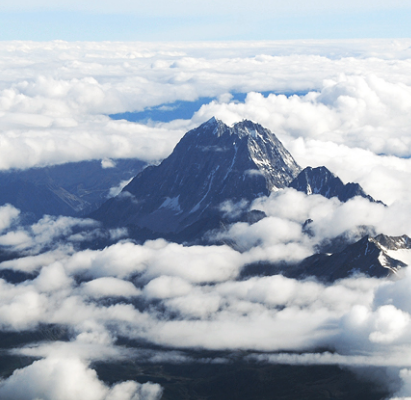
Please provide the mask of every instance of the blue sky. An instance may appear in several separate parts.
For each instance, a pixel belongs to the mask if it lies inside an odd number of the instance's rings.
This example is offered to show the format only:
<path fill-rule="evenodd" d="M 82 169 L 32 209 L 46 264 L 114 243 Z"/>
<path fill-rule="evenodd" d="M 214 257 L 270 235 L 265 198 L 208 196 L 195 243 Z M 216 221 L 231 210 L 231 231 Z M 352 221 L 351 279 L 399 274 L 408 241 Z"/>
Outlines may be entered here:
<path fill-rule="evenodd" d="M 392 1 L 335 1 L 315 0 L 303 1 L 299 0 L 279 1 L 256 0 L 252 2 L 227 0 L 203 2 L 180 0 L 169 1 L 159 0 L 148 2 L 121 0 L 115 2 L 90 0 L 81 2 L 60 0 L 56 2 L 45 0 L 4 0 L 0 6 L 0 40 L 26 40 L 45 41 L 49 40 L 88 41 L 114 40 L 125 41 L 158 41 L 215 40 L 259 40 L 314 39 L 379 38 L 398 38 L 411 37 L 411 2 L 402 0 Z"/>

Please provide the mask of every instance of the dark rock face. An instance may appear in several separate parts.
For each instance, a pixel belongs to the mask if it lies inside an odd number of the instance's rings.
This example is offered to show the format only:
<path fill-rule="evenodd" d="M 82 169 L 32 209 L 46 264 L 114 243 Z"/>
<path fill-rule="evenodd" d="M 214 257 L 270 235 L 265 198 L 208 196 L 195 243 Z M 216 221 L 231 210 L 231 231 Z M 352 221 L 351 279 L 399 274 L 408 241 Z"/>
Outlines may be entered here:
<path fill-rule="evenodd" d="M 331 238 L 327 238 L 319 243 L 315 247 L 316 253 L 320 254 L 321 253 L 332 253 L 332 254 L 341 252 L 349 245 L 351 245 L 357 242 L 366 236 L 375 238 L 376 234 L 375 228 L 372 226 L 364 225 L 360 225 L 355 228 L 345 232 L 340 235 L 336 237 Z"/>
<path fill-rule="evenodd" d="M 359 184 L 355 183 L 349 183 L 345 184 L 325 167 L 319 167 L 315 168 L 307 167 L 290 183 L 289 187 L 290 187 L 307 194 L 319 194 L 327 198 L 337 197 L 341 202 L 345 202 L 350 199 L 356 196 L 360 196 L 367 199 L 372 202 L 376 202 L 371 196 L 367 195 Z"/>
<path fill-rule="evenodd" d="M 379 235 L 374 238 L 367 236 L 353 244 L 347 246 L 343 251 L 332 254 L 317 254 L 309 257 L 296 267 L 292 267 L 284 271 L 285 275 L 291 277 L 299 279 L 304 276 L 315 276 L 323 280 L 331 282 L 342 278 L 346 278 L 355 274 L 363 274 L 372 277 L 380 278 L 389 276 L 393 274 L 397 274 L 400 269 L 407 266 L 403 262 L 390 257 L 386 252 L 387 248 L 381 245 L 382 236 L 384 243 L 398 243 L 395 237 L 390 237 L 383 235 Z M 411 244 L 411 239 L 405 237 L 409 240 L 408 245 Z M 406 243 L 402 239 L 401 244 Z"/>
<path fill-rule="evenodd" d="M 161 233 L 180 232 L 204 219 L 209 219 L 222 214 L 220 210 L 222 202 L 229 201 L 232 207 L 240 207 L 241 203 L 269 194 L 272 190 L 286 187 L 300 173 L 300 168 L 278 139 L 268 130 L 250 121 L 243 121 L 230 127 L 214 118 L 186 134 L 177 145 L 172 154 L 159 165 L 146 168 L 127 185 L 119 196 L 107 202 L 90 217 L 103 221 L 107 226 L 131 225 Z"/>
<path fill-rule="evenodd" d="M 268 276 L 280 274 L 290 278 L 299 279 L 314 277 L 322 281 L 327 283 L 361 274 L 369 277 L 384 278 L 399 274 L 401 276 L 400 270 L 408 266 L 404 263 L 388 255 L 387 250 L 411 249 L 411 239 L 405 235 L 398 237 L 392 237 L 384 235 L 379 235 L 372 237 L 367 235 L 354 243 L 348 244 L 341 250 L 332 254 L 330 253 L 318 253 L 308 257 L 298 264 L 290 265 L 284 263 L 276 264 L 265 262 L 250 264 L 243 269 L 241 276 L 245 278 L 252 276 Z"/>

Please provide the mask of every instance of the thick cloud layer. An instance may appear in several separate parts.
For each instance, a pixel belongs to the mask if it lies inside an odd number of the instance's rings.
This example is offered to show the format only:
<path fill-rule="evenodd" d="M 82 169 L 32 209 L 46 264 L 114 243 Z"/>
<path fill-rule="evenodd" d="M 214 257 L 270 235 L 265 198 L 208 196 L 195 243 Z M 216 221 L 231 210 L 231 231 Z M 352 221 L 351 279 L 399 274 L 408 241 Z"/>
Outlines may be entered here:
<path fill-rule="evenodd" d="M 0 383 L 0 397 L 12 400 L 29 400 L 40 398 L 46 400 L 60 399 L 65 400 L 158 400 L 161 396 L 162 391 L 159 385 L 150 383 L 140 384 L 133 381 L 128 381 L 117 384 L 110 388 L 99 380 L 95 371 L 91 369 L 82 361 L 76 358 L 48 358 L 34 362 L 30 366 L 15 371 L 12 376 Z"/>
<path fill-rule="evenodd" d="M 243 223 L 236 224 L 224 234 L 238 243 L 242 253 L 225 246 L 198 246 L 186 247 L 159 239 L 138 245 L 128 242 L 121 242 L 101 250 L 88 250 L 73 252 L 72 248 L 59 247 L 45 254 L 3 262 L 0 267 L 38 273 L 34 280 L 15 285 L 2 281 L 2 329 L 13 330 L 29 329 L 40 323 L 54 323 L 72 326 L 79 336 L 93 330 L 85 321 L 93 321 L 105 331 L 114 321 L 119 333 L 135 338 L 143 338 L 160 344 L 179 347 L 238 348 L 265 350 L 307 349 L 326 344 L 349 353 L 358 347 L 371 350 L 399 340 L 408 329 L 408 313 L 406 287 L 407 278 L 398 282 L 380 281 L 368 278 L 353 278 L 328 286 L 312 280 L 299 282 L 282 276 L 250 278 L 244 281 L 237 279 L 243 267 L 251 262 L 262 260 L 295 261 L 312 254 L 314 246 L 320 242 L 348 231 L 354 231 L 357 226 L 367 222 L 384 231 L 395 210 L 357 198 L 344 204 L 317 196 L 307 196 L 290 189 L 254 204 L 268 214 L 267 218 L 251 226 Z M 137 298 L 148 304 L 155 298 L 162 306 L 140 310 L 133 307 L 133 300 Z M 128 299 L 125 303 L 106 306 L 98 301 L 106 297 Z M 392 234 L 398 234 L 409 225 L 406 218 L 394 222 Z M 312 236 L 302 232 L 302 222 L 312 217 Z M 169 321 L 163 317 L 168 315 L 178 316 Z M 242 332 L 233 337 L 231 332 Z"/>
<path fill-rule="evenodd" d="M 248 117 L 272 129 L 288 142 L 287 137 L 299 138 L 294 147 L 314 147 L 318 153 L 331 142 L 337 145 L 363 148 L 374 152 L 404 156 L 411 154 L 408 140 L 410 89 L 408 40 L 393 41 L 311 42 L 308 46 L 297 42 L 282 42 L 179 44 L 76 43 L 54 42 L 44 44 L 24 42 L 3 43 L 0 47 L 2 75 L 0 85 L 1 169 L 19 168 L 95 158 L 138 157 L 148 161 L 156 161 L 166 156 L 186 130 L 195 126 L 214 114 L 229 122 Z M 194 100 L 200 97 L 219 97 L 220 101 L 203 108 L 191 121 L 175 121 L 167 124 L 143 125 L 111 120 L 105 114 L 138 110 L 180 100 Z M 244 104 L 227 103 L 227 92 L 260 92 L 314 91 L 305 96 L 298 97 L 270 96 L 266 99 L 257 94 L 250 94 Z M 302 163 L 308 161 L 301 156 Z"/>
<path fill-rule="evenodd" d="M 215 116 L 230 124 L 245 119 L 256 121 L 269 128 L 280 137 L 297 160 L 303 166 L 318 166 L 325 165 L 344 180 L 358 182 L 374 196 L 388 203 L 398 200 L 408 199 L 410 195 L 405 177 L 410 170 L 411 138 L 409 115 L 408 111 L 411 103 L 411 87 L 403 84 L 395 84 L 372 75 L 364 76 L 343 76 L 334 81 L 327 81 L 318 92 L 311 92 L 304 96 L 288 96 L 271 94 L 267 98 L 258 93 L 249 93 L 244 103 L 231 102 L 226 104 L 215 102 L 203 106 L 194 118 L 199 120 Z"/>
<path fill-rule="evenodd" d="M 0 268 L 31 274 L 31 279 L 15 284 L 0 278 L 0 330 L 16 333 L 52 324 L 68 328 L 69 342 L 33 343 L 12 352 L 39 359 L 0 383 L 0 398 L 82 399 L 158 399 L 162 389 L 157 385 L 127 381 L 110 387 L 98 379 L 91 363 L 96 360 L 138 359 L 143 353 L 118 346 L 117 338 L 135 339 L 181 351 L 157 352 L 149 360 L 187 362 L 184 350 L 193 348 L 258 351 L 254 358 L 266 362 L 338 364 L 397 368 L 405 385 L 395 396 L 404 397 L 411 395 L 411 321 L 410 272 L 405 270 L 403 280 L 380 280 L 359 276 L 327 284 L 311 279 L 300 281 L 280 276 L 244 278 L 241 273 L 246 265 L 257 261 L 297 262 L 314 253 L 317 245 L 342 234 L 358 237 L 358 225 L 372 225 L 377 233 L 393 235 L 411 234 L 410 190 L 411 116 L 410 41 L 394 41 L 310 42 L 308 46 L 295 42 L 158 44 L 132 43 L 4 43 L 0 45 L 2 75 L 0 79 L 0 168 L 4 170 L 96 158 L 109 168 L 112 157 L 137 157 L 153 163 L 167 156 L 184 132 L 215 115 L 228 123 L 248 118 L 273 130 L 302 166 L 325 165 L 345 181 L 358 181 L 370 195 L 385 202 L 388 207 L 357 198 L 344 203 L 319 196 L 307 196 L 289 188 L 253 202 L 252 208 L 264 211 L 268 217 L 254 224 L 238 223 L 223 231 L 209 233 L 213 239 L 228 240 L 229 246 L 187 247 L 160 239 L 139 244 L 126 240 L 126 229 L 105 232 L 95 221 L 47 216 L 31 226 L 19 226 L 19 211 L 8 205 L 0 207 L 0 250 L 19 252 L 22 258 L 1 262 Z M 137 123 L 110 120 L 107 114 L 138 110 L 180 100 L 194 100 L 202 97 L 217 98 L 204 106 L 189 120 Z M 77 250 L 79 244 L 103 237 L 118 242 L 101 250 Z M 221 210 L 231 215 L 249 206 L 245 202 L 221 204 Z M 410 263 L 411 251 L 404 250 L 391 255 Z M 231 92 L 249 93 L 243 102 L 234 101 Z M 310 235 L 301 227 L 310 218 Z M 318 347 L 330 351 L 316 354 Z M 78 391 L 86 385 L 90 392 Z"/>
<path fill-rule="evenodd" d="M 356 198 L 345 204 L 317 196 L 307 196 L 289 189 L 257 202 L 253 206 L 265 210 L 269 217 L 251 226 L 241 223 L 233 225 L 225 234 L 239 243 L 242 253 L 226 246 L 186 247 L 159 239 L 140 245 L 125 241 L 100 250 L 86 250 L 74 252 L 72 247 L 57 243 L 53 250 L 44 253 L 43 247 L 31 247 L 28 257 L 1 263 L 0 267 L 37 274 L 34 279 L 15 284 L 1 280 L 0 325 L 4 331 L 22 331 L 50 324 L 68 326 L 71 338 L 69 342 L 32 345 L 14 351 L 20 354 L 42 358 L 29 366 L 16 372 L 1 385 L 0 392 L 12 398 L 21 398 L 21 382 L 26 382 L 26 396 L 42 396 L 53 398 L 68 385 L 67 400 L 77 396 L 78 386 L 70 384 L 79 370 L 96 399 L 109 399 L 116 393 L 120 399 L 130 399 L 138 393 L 141 398 L 156 399 L 162 390 L 157 386 L 141 386 L 134 382 L 123 383 L 110 388 L 98 380 L 95 373 L 88 365 L 89 361 L 127 358 L 139 356 L 116 345 L 117 336 L 146 341 L 170 348 L 201 348 L 215 350 L 254 350 L 267 352 L 254 358 L 264 362 L 301 363 L 327 363 L 364 366 L 371 365 L 402 369 L 401 378 L 405 382 L 401 393 L 407 391 L 407 368 L 411 368 L 410 336 L 411 312 L 409 287 L 411 276 L 408 270 L 402 280 L 381 280 L 357 276 L 327 285 L 312 279 L 300 281 L 280 276 L 239 278 L 242 268 L 250 262 L 261 260 L 297 260 L 309 255 L 318 242 L 355 228 L 365 220 L 377 226 L 385 226 L 394 210 Z M 302 231 L 301 222 L 310 217 L 314 219 L 311 237 Z M 42 230 L 30 228 L 33 243 L 45 242 Z M 186 362 L 185 356 L 160 354 L 157 359 Z M 407 219 L 395 220 L 394 231 L 410 226 Z M 327 348 L 334 353 L 312 353 L 318 348 Z M 302 351 L 300 356 L 271 352 Z M 20 229 L 9 227 L 6 235 Z M 49 240 L 55 243 L 55 236 L 49 235 Z"/>

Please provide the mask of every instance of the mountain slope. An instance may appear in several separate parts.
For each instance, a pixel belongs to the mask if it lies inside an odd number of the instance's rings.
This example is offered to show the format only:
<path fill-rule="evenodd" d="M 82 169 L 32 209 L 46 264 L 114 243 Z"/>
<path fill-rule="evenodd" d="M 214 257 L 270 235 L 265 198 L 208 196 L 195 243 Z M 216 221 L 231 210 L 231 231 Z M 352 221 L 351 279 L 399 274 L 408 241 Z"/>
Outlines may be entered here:
<path fill-rule="evenodd" d="M 341 202 L 345 202 L 350 199 L 356 196 L 360 196 L 366 198 L 372 202 L 376 202 L 371 196 L 367 195 L 359 184 L 355 183 L 350 183 L 344 184 L 339 178 L 329 171 L 325 166 L 314 168 L 308 167 L 301 171 L 299 175 L 290 183 L 289 187 L 290 187 L 307 194 L 319 194 L 328 198 L 337 197 Z"/>
<path fill-rule="evenodd" d="M 288 265 L 284 263 L 276 264 L 268 262 L 260 262 L 247 265 L 243 270 L 241 276 L 245 278 L 252 276 L 268 276 L 280 274 L 290 278 L 299 279 L 304 279 L 310 277 L 315 277 L 322 281 L 331 282 L 358 274 L 362 274 L 370 277 L 383 278 L 398 274 L 401 269 L 407 267 L 407 264 L 396 258 L 395 250 L 411 250 L 411 239 L 406 235 L 399 237 L 392 237 L 384 235 L 378 235 L 374 237 L 370 237 L 367 235 L 356 242 L 348 245 L 343 249 L 332 254 L 328 253 L 319 253 L 308 257 L 299 263 L 294 265 Z M 391 247 L 384 247 L 388 243 L 392 243 Z"/>
<path fill-rule="evenodd" d="M 355 243 L 347 246 L 343 251 L 329 255 L 327 254 L 317 254 L 309 257 L 296 267 L 288 269 L 285 273 L 287 276 L 299 279 L 304 276 L 315 276 L 321 279 L 329 281 L 348 277 L 356 273 L 361 273 L 368 276 L 380 278 L 399 273 L 399 269 L 406 267 L 405 263 L 392 257 L 387 254 L 387 249 L 384 245 L 388 243 L 397 243 L 400 247 L 396 247 L 395 250 L 400 248 L 407 249 L 411 249 L 411 239 L 406 236 L 400 237 L 391 237 L 384 235 L 379 235 L 373 238 L 366 236 Z"/>
<path fill-rule="evenodd" d="M 13 170 L 0 172 L 0 205 L 8 203 L 19 209 L 24 213 L 28 213 L 36 218 L 40 218 L 45 214 L 54 215 L 81 216 L 98 208 L 106 199 L 110 189 L 120 184 L 120 182 L 129 180 L 137 174 L 144 166 L 144 162 L 136 159 L 120 159 L 111 161 L 110 168 L 103 168 L 101 160 L 84 161 L 24 170 Z"/>
<path fill-rule="evenodd" d="M 286 187 L 299 172 L 300 168 L 278 139 L 268 130 L 250 121 L 243 121 L 231 127 L 214 118 L 186 134 L 177 145 L 171 155 L 159 165 L 146 168 L 130 182 L 119 196 L 107 202 L 90 217 L 103 221 L 107 226 L 132 225 L 161 233 L 180 232 L 203 219 L 210 219 L 221 214 L 220 207 L 223 202 L 229 201 L 233 204 L 246 200 L 250 201 L 260 196 L 267 195 L 273 190 Z"/>

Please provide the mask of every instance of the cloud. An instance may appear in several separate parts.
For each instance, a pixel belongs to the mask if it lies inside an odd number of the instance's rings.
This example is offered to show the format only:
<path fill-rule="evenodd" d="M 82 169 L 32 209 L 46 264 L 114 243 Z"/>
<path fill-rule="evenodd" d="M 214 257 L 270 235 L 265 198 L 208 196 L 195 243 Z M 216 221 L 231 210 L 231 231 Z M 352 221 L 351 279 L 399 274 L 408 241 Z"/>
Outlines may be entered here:
<path fill-rule="evenodd" d="M 275 231 L 275 227 L 264 220 L 251 226 L 239 225 L 245 228 L 244 234 L 246 238 L 249 231 L 250 238 L 259 231 L 258 223 L 264 226 L 273 233 L 259 236 L 263 243 L 269 241 L 271 237 L 278 237 L 285 236 L 280 240 L 285 240 L 287 234 L 294 232 L 294 240 L 298 240 L 298 234 L 302 234 L 298 230 L 298 224 L 302 225 L 306 220 L 311 219 L 310 228 L 314 234 L 314 238 L 310 239 L 317 243 L 325 239 L 329 239 L 340 235 L 347 231 L 354 231 L 358 226 L 365 225 L 374 227 L 378 233 L 383 233 L 394 236 L 400 236 L 404 234 L 411 235 L 409 224 L 411 216 L 409 212 L 409 203 L 397 202 L 388 207 L 378 203 L 372 203 L 363 198 L 356 197 L 343 204 L 335 198 L 327 199 L 319 195 L 308 196 L 293 189 L 286 189 L 279 192 L 272 193 L 269 198 L 260 198 L 253 203 L 252 207 L 264 211 L 273 221 L 281 221 L 288 228 L 279 233 Z M 228 233 L 234 235 L 237 229 L 235 224 Z M 398 219 L 396 215 L 401 215 L 402 219 Z M 300 240 L 308 238 L 300 236 Z M 293 227 L 293 232 L 289 229 Z"/>
<path fill-rule="evenodd" d="M 290 143 L 299 136 L 312 147 L 318 140 L 317 146 L 332 141 L 337 144 L 370 149 L 374 152 L 404 156 L 409 154 L 409 116 L 407 112 L 411 83 L 408 72 L 409 45 L 407 41 L 364 41 L 346 42 L 276 42 L 172 44 L 100 43 L 83 43 L 51 42 L 46 45 L 30 42 L 16 42 L 0 46 L 4 61 L 0 85 L 1 169 L 19 168 L 90 159 L 109 159 L 123 157 L 137 157 L 152 163 L 166 157 L 184 133 L 214 114 L 229 122 L 250 118 L 270 128 Z M 231 92 L 289 92 L 312 91 L 305 96 L 269 96 L 265 98 L 255 93 L 250 93 L 244 104 L 228 100 L 227 96 L 206 106 L 190 121 L 179 120 L 164 124 L 140 124 L 110 120 L 105 114 L 139 110 L 179 100 L 191 101 L 203 97 L 218 97 Z M 297 73 L 303 68 L 304 74 Z"/>
<path fill-rule="evenodd" d="M 34 224 L 27 226 L 17 226 L 7 232 L 0 235 L 0 245 L 7 250 L 19 252 L 25 251 L 27 253 L 37 254 L 45 247 L 50 245 L 56 248 L 64 242 L 67 247 L 69 241 L 73 243 L 88 239 L 94 236 L 98 236 L 102 234 L 99 230 L 99 222 L 89 219 L 84 219 L 60 216 L 59 217 L 46 215 Z M 79 234 L 73 234 L 76 229 L 84 231 Z"/>
<path fill-rule="evenodd" d="M 10 226 L 18 217 L 20 213 L 20 211 L 11 205 L 7 204 L 5 205 L 0 207 L 0 232 L 1 232 L 10 227 Z"/>
<path fill-rule="evenodd" d="M 190 293 L 192 289 L 192 285 L 186 281 L 178 277 L 161 276 L 150 281 L 144 288 L 144 294 L 149 298 L 158 298 L 163 299 L 177 297 Z"/>
<path fill-rule="evenodd" d="M 176 129 L 174 133 L 169 129 L 149 127 L 124 121 L 113 121 L 104 116 L 90 118 L 93 120 L 82 122 L 74 129 L 70 127 L 54 128 L 53 126 L 35 129 L 24 126 L 18 128 L 20 133 L 17 141 L 12 130 L 8 129 L 2 133 L 2 161 L 0 165 L 0 169 L 21 168 L 58 164 L 73 161 L 78 161 L 108 157 L 117 158 L 139 158 L 150 162 L 166 157 L 171 151 L 176 142 L 183 134 L 182 130 Z M 150 142 L 154 136 L 158 141 L 157 146 Z"/>
<path fill-rule="evenodd" d="M 162 391 L 160 385 L 150 383 L 140 384 L 133 381 L 128 381 L 117 384 L 110 388 L 98 379 L 97 373 L 81 360 L 76 358 L 48 358 L 34 362 L 26 368 L 15 370 L 11 376 L 0 383 L 0 397 L 9 399 L 30 400 L 36 398 L 47 400 L 61 399 L 66 400 L 155 400 L 160 399 Z"/>
<path fill-rule="evenodd" d="M 101 161 L 101 165 L 103 169 L 110 168 L 112 168 L 116 166 L 116 165 L 115 161 L 111 160 L 107 158 Z"/>
<path fill-rule="evenodd" d="M 0 265 L 1 269 L 15 269 L 21 271 L 30 273 L 38 270 L 42 267 L 47 266 L 51 264 L 56 260 L 63 258 L 68 254 L 72 254 L 75 250 L 70 246 L 62 246 L 54 250 L 39 254 L 35 255 L 22 257 L 20 258 L 2 262 Z"/>
<path fill-rule="evenodd" d="M 237 276 L 242 263 L 241 255 L 227 246 L 193 246 L 187 247 L 174 243 L 169 243 L 162 239 L 148 241 L 143 245 L 138 245 L 128 242 L 121 242 L 101 250 L 94 251 L 87 250 L 76 253 L 72 258 L 66 261 L 66 267 L 72 273 L 84 273 L 95 278 L 106 276 L 125 278 L 137 273 L 143 275 L 144 279 L 152 279 L 164 275 L 179 277 L 188 281 L 198 283 L 219 281 Z M 187 269 L 187 265 L 194 266 Z"/>
<path fill-rule="evenodd" d="M 395 397 L 391 398 L 391 400 L 406 400 L 410 398 L 411 390 L 410 381 L 411 375 L 411 371 L 408 369 L 402 369 L 399 375 L 403 382 L 403 386 L 402 387 L 399 391 L 394 394 Z"/>
<path fill-rule="evenodd" d="M 224 218 L 230 218 L 234 219 L 237 218 L 247 209 L 249 205 L 247 200 L 243 199 L 239 201 L 235 203 L 234 204 L 231 200 L 227 200 L 220 204 L 219 211 L 222 212 Z"/>
<path fill-rule="evenodd" d="M 88 295 L 95 298 L 104 297 L 127 297 L 138 296 L 140 292 L 132 283 L 128 282 L 118 279 L 110 277 L 102 277 L 104 278 L 95 279 L 89 282 L 83 283 L 83 292 Z"/>
<path fill-rule="evenodd" d="M 119 183 L 119 185 L 114 187 L 110 188 L 109 193 L 107 197 L 110 198 L 119 195 L 122 190 L 127 184 L 131 182 L 132 179 L 128 179 L 130 180 L 124 180 Z"/>
<path fill-rule="evenodd" d="M 387 203 L 388 207 L 357 198 L 344 203 L 287 189 L 253 202 L 252 208 L 264 211 L 268 217 L 254 224 L 238 223 L 213 234 L 216 239 L 236 244 L 236 250 L 228 246 L 183 246 L 160 239 L 138 244 L 126 240 L 126 230 L 110 232 L 121 241 L 100 250 L 77 250 L 79 242 L 106 235 L 95 221 L 47 216 L 31 226 L 18 226 L 19 211 L 9 205 L 0 208 L 0 242 L 2 249 L 22 251 L 21 258 L 0 263 L 0 268 L 32 273 L 31 278 L 17 284 L 0 279 L 0 326 L 3 331 L 19 332 L 53 324 L 67 328 L 68 342 L 35 344 L 12 351 L 41 359 L 9 376 L 0 386 L 0 398 L 28 398 L 64 398 L 129 399 L 157 399 L 160 395 L 160 386 L 126 381 L 110 387 L 98 379 L 90 361 L 135 357 L 137 350 L 114 345 L 119 336 L 169 348 L 170 352 L 146 355 L 147 360 L 186 362 L 188 358 L 173 348 L 260 351 L 259 360 L 306 364 L 377 365 L 402 369 L 403 389 L 396 394 L 403 397 L 409 394 L 411 297 L 409 293 L 410 273 L 405 270 L 403 280 L 393 281 L 359 277 L 323 284 L 311 278 L 301 281 L 280 276 L 244 277 L 240 273 L 247 264 L 261 261 L 296 262 L 312 254 L 318 244 L 348 231 L 355 238 L 358 225 L 373 225 L 376 231 L 392 235 L 411 234 L 410 189 L 411 122 L 410 113 L 409 41 L 310 42 L 307 46 L 297 42 L 157 44 L 137 43 L 9 43 L 0 45 L 3 62 L 0 83 L 0 166 L 3 170 L 94 158 L 101 159 L 107 168 L 116 157 L 137 157 L 154 163 L 168 155 L 183 133 L 214 115 L 230 123 L 249 117 L 276 132 L 301 165 L 325 165 L 346 181 L 359 181 L 370 195 Z M 137 123 L 110 120 L 106 114 L 137 110 L 181 100 L 194 100 L 205 96 L 218 98 L 202 107 L 190 120 Z M 224 203 L 221 208 L 229 218 L 247 209 L 249 203 Z M 249 93 L 243 103 L 235 100 L 234 92 Z M 312 219 L 310 236 L 302 228 L 306 219 Z M 300 90 L 307 94 L 280 95 Z M 330 351 L 316 354 L 317 348 L 325 348 Z M 90 392 L 76 392 L 86 385 Z"/>
<path fill-rule="evenodd" d="M 331 142 L 324 142 L 317 140 L 302 140 L 301 138 L 291 141 L 288 147 L 292 153 L 302 165 L 318 166 L 325 165 L 345 182 L 356 182 L 360 183 L 367 193 L 371 195 L 376 199 L 382 200 L 387 204 L 391 204 L 395 202 L 403 202 L 408 200 L 410 196 L 409 187 L 405 183 L 408 178 L 408 173 L 410 166 L 410 159 L 406 159 L 392 156 L 381 155 L 377 155 L 366 149 L 352 148 L 345 145 L 341 145 Z"/>
<path fill-rule="evenodd" d="M 325 80 L 317 92 L 313 91 L 304 96 L 287 96 L 271 94 L 266 97 L 258 93 L 249 93 L 244 103 L 223 103 L 214 102 L 203 106 L 197 115 L 205 119 L 214 115 L 230 123 L 246 118 L 257 121 L 280 135 L 290 135 L 295 138 L 309 138 L 366 149 L 378 154 L 382 153 L 400 156 L 409 156 L 411 149 L 410 134 L 406 121 L 409 117 L 407 112 L 408 106 L 411 102 L 411 88 L 401 82 L 391 82 L 372 74 L 367 74 L 362 76 L 342 75 L 334 80 Z"/>
<path fill-rule="evenodd" d="M 113 245 L 103 250 L 88 250 L 74 253 L 55 250 L 40 256 L 30 256 L 30 261 L 39 266 L 39 274 L 35 279 L 18 284 L 1 282 L 1 296 L 0 321 L 3 330 L 18 330 L 33 329 L 40 324 L 54 323 L 70 327 L 71 338 L 69 343 L 51 343 L 17 350 L 22 354 L 45 358 L 18 372 L 3 383 L 4 393 L 16 393 L 14 398 L 19 398 L 18 386 L 23 378 L 29 384 L 30 394 L 38 396 L 40 392 L 51 398 L 62 388 L 53 379 L 64 370 L 69 377 L 73 364 L 88 380 L 95 396 L 104 399 L 114 390 L 92 377 L 96 375 L 84 360 L 102 359 L 109 360 L 113 357 L 131 357 L 130 350 L 112 347 L 118 335 L 132 339 L 142 339 L 166 347 L 218 349 L 235 351 L 241 349 L 268 352 L 288 350 L 306 352 L 302 355 L 266 356 L 269 362 L 312 363 L 332 363 L 348 365 L 376 365 L 407 368 L 409 351 L 410 295 L 407 289 L 410 275 L 407 271 L 403 281 L 390 281 L 359 277 L 343 280 L 327 285 L 311 280 L 300 281 L 281 276 L 255 277 L 237 280 L 238 272 L 249 257 L 248 252 L 240 253 L 225 247 L 185 247 L 159 240 L 140 245 L 124 242 Z M 319 347 L 331 348 L 334 352 L 331 356 L 309 353 Z M 6 264 L 12 268 L 28 268 L 22 258 Z M 276 244 L 295 238 L 293 234 L 271 238 Z M 122 298 L 121 303 L 101 302 L 106 296 Z M 37 372 L 44 380 L 31 384 L 32 378 Z M 125 389 L 141 387 L 130 384 L 116 388 L 129 392 Z M 135 306 L 135 299 L 139 299 L 139 310 Z M 297 239 L 300 240 L 300 231 L 296 230 Z M 305 218 L 297 213 L 294 218 Z"/>

